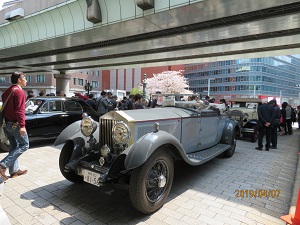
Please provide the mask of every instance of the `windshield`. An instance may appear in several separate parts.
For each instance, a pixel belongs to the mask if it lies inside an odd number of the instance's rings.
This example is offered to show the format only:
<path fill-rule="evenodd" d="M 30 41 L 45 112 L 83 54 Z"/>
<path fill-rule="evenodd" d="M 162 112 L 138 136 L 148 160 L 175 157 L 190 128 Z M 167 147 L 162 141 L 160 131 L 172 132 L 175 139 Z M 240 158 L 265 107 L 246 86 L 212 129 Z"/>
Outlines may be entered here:
<path fill-rule="evenodd" d="M 39 106 L 40 104 L 41 106 L 42 100 L 33 99 L 29 99 L 29 101 L 28 99 L 26 103 L 25 112 L 29 113 L 27 112 L 31 113 L 37 110 Z"/>

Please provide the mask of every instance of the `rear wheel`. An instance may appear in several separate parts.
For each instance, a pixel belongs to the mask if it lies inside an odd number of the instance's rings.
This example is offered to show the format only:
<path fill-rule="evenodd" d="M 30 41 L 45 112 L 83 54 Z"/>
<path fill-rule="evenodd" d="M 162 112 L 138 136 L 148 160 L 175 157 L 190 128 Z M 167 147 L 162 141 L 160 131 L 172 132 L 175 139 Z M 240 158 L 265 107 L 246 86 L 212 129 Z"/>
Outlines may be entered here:
<path fill-rule="evenodd" d="M 75 171 L 71 170 L 65 170 L 65 166 L 69 163 L 73 150 L 74 145 L 70 142 L 66 142 L 61 151 L 59 159 L 59 167 L 62 174 L 66 179 L 72 182 L 77 183 L 82 183 L 83 181 L 83 177 L 80 176 L 75 174 Z"/>
<path fill-rule="evenodd" d="M 139 211 L 146 214 L 149 214 L 157 210 L 162 207 L 165 201 L 169 194 L 172 185 L 174 173 L 174 168 L 172 156 L 168 152 L 165 148 L 159 148 L 153 154 L 143 165 L 133 170 L 130 182 L 129 194 L 132 205 Z"/>
<path fill-rule="evenodd" d="M 224 157 L 228 158 L 232 157 L 235 151 L 236 145 L 236 136 L 234 133 L 232 136 L 231 144 L 230 148 L 226 150 L 223 154 Z"/>

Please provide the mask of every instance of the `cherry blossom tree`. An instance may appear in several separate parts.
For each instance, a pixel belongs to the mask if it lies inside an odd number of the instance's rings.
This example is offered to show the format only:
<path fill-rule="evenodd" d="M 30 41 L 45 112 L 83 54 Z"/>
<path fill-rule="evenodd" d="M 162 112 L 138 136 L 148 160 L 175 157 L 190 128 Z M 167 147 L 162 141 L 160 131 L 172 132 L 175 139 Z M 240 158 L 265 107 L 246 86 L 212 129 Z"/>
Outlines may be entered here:
<path fill-rule="evenodd" d="M 188 79 L 186 78 L 182 75 L 182 71 L 166 71 L 157 74 L 153 74 L 153 77 L 151 78 L 146 79 L 147 86 L 146 87 L 146 95 L 150 96 L 149 95 L 157 92 L 161 92 L 163 94 L 192 94 L 193 92 L 186 89 L 189 87 L 188 83 Z M 142 87 L 142 83 L 141 86 L 139 87 Z"/>

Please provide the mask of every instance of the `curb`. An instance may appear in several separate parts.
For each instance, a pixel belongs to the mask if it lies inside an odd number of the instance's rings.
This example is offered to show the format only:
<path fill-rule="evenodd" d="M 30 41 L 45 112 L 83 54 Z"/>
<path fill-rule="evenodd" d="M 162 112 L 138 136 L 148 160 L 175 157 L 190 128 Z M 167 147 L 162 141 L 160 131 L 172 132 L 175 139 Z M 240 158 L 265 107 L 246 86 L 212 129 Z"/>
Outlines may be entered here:
<path fill-rule="evenodd" d="M 299 161 L 300 153 L 300 147 L 297 156 L 298 156 L 298 160 L 297 169 L 295 175 L 295 180 L 293 188 L 292 196 L 290 204 L 289 214 L 295 214 L 296 207 L 298 196 L 298 194 L 300 186 L 300 159 Z M 299 140 L 299 147 L 300 145 L 300 138 Z"/>

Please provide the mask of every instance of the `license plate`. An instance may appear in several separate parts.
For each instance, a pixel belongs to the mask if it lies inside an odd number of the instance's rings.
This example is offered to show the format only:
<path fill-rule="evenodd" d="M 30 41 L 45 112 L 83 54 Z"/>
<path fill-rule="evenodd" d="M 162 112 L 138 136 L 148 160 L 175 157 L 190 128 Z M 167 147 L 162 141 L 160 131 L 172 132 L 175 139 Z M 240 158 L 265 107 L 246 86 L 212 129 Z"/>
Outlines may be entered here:
<path fill-rule="evenodd" d="M 83 169 L 82 168 L 82 172 L 84 176 L 84 181 L 88 183 L 92 184 L 96 186 L 100 186 L 100 183 L 98 181 L 100 177 L 100 174 L 87 170 Z"/>

